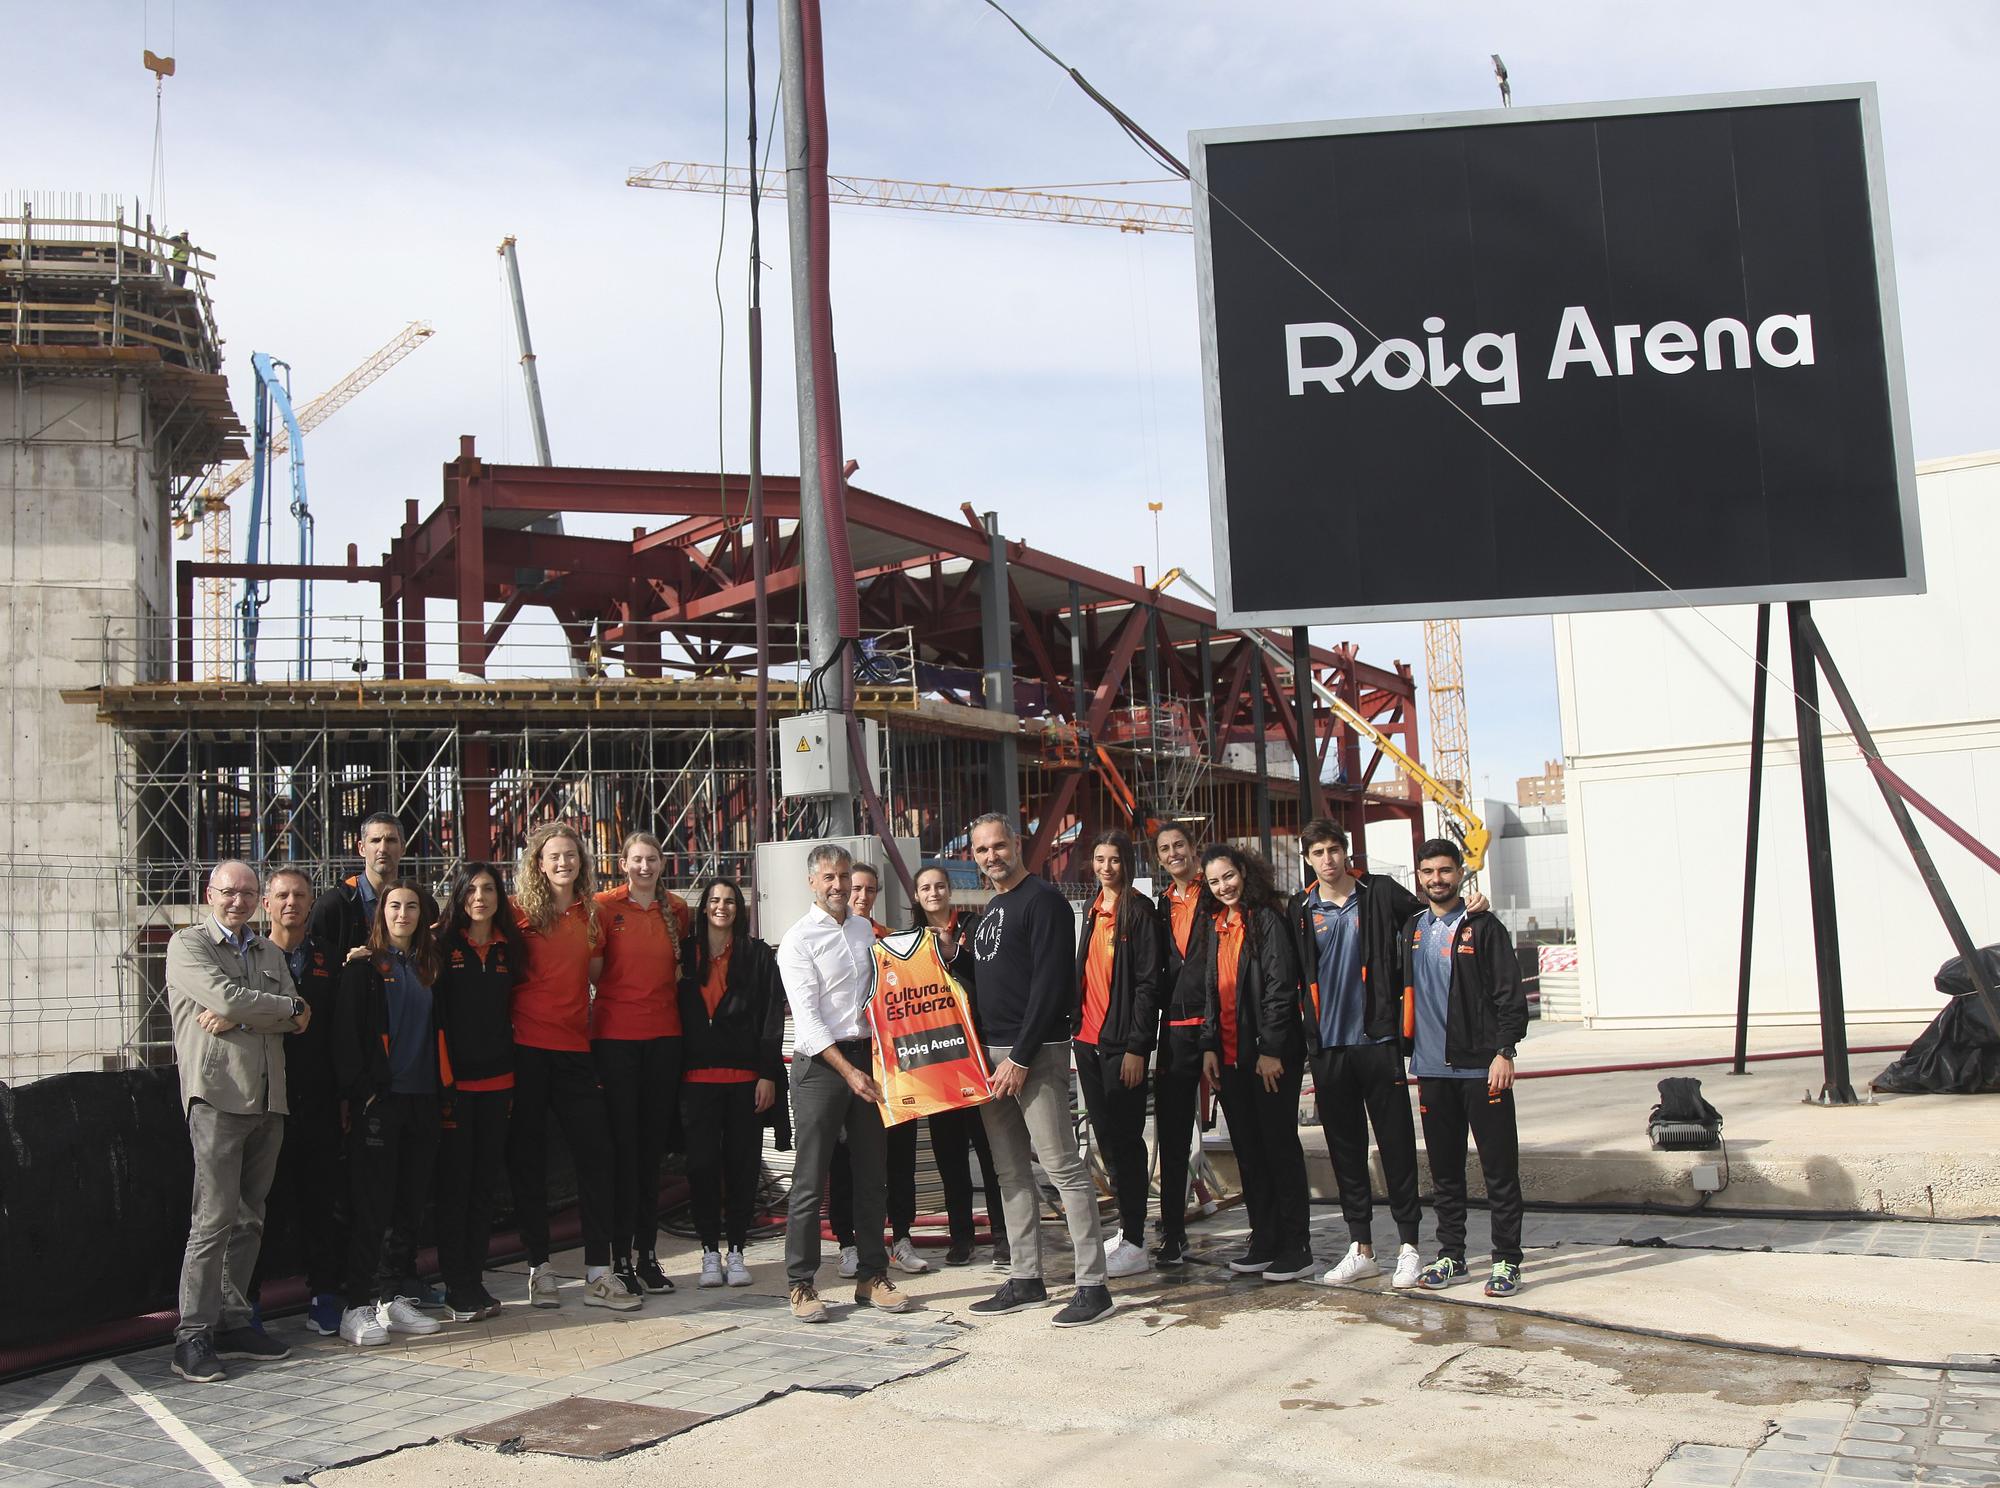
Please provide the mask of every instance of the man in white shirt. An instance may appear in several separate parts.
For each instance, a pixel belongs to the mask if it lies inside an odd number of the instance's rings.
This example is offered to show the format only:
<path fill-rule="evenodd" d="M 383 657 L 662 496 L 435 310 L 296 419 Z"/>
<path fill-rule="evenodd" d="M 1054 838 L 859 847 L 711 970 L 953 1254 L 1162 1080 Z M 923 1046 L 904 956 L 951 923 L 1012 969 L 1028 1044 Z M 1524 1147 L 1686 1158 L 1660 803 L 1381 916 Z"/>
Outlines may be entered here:
<path fill-rule="evenodd" d="M 859 1262 L 855 1302 L 901 1313 L 912 1303 L 890 1283 L 883 1235 L 886 1187 L 886 1140 L 879 1109 L 881 1094 L 872 1077 L 872 1052 L 864 1010 L 873 989 L 875 930 L 866 916 L 850 913 L 852 855 L 835 844 L 819 844 L 808 857 L 808 879 L 815 905 L 784 935 L 776 958 L 796 1031 L 791 1068 L 794 1162 L 787 1223 L 786 1258 L 792 1315 L 802 1322 L 826 1322 L 827 1310 L 814 1285 L 821 1256 L 820 1198 L 836 1143 L 844 1130 L 852 1169 Z"/>

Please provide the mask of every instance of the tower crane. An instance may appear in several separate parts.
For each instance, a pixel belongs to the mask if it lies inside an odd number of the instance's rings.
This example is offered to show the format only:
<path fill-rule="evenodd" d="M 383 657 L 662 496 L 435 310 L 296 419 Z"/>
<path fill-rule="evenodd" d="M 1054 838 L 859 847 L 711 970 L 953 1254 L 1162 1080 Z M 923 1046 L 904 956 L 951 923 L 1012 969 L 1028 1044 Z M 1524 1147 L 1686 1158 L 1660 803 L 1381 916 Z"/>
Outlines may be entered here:
<path fill-rule="evenodd" d="M 201 523 L 201 558 L 204 563 L 231 562 L 233 547 L 229 495 L 253 479 L 257 464 L 254 457 L 235 464 L 202 487 L 174 518 L 180 536 L 189 536 L 196 519 Z M 301 435 L 310 432 L 435 334 L 429 322 L 415 320 L 325 392 L 296 410 L 296 424 Z M 230 585 L 226 579 L 202 579 L 201 598 L 203 618 L 202 667 L 205 678 L 218 681 L 231 671 Z M 289 451 L 292 431 L 282 423 L 269 433 L 268 455 L 274 458 Z"/>
<path fill-rule="evenodd" d="M 829 198 L 833 203 L 1111 227 L 1123 232 L 1193 233 L 1190 207 L 1058 194 L 1034 188 L 977 188 L 879 178 L 829 177 Z M 1469 729 L 1464 688 L 1460 622 L 1452 619 L 1423 622 L 1434 772 L 1424 770 L 1362 722 L 1349 719 L 1389 752 L 1465 835 L 1469 862 L 1476 871 L 1473 842 L 1481 858 L 1490 833 L 1470 806 Z M 720 195 L 749 195 L 751 168 L 664 161 L 629 172 L 627 186 Z M 785 185 L 783 172 L 758 171 L 759 190 L 781 196 Z M 1504 92 L 1508 76 L 1497 55 L 1493 60 Z M 1322 700 L 1346 717 L 1345 706 L 1323 693 Z M 1289 658 L 1279 654 L 1278 663 L 1289 668 Z"/>

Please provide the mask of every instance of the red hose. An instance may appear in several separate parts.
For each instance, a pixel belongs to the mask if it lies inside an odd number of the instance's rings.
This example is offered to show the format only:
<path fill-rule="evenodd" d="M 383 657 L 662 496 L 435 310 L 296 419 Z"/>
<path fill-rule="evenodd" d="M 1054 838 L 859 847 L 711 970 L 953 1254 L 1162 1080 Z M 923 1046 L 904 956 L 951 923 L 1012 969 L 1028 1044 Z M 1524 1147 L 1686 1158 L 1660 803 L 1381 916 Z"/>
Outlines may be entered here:
<path fill-rule="evenodd" d="M 1516 1070 L 1515 1081 L 1623 1072 L 1634 1072 L 1734 1064 L 1734 1055 L 1705 1056 L 1550 1069 Z M 1746 1062 L 1758 1062 L 1823 1057 L 1823 1048 L 1746 1054 Z M 1905 1045 L 1895 1045 L 1850 1047 L 1849 1054 L 1903 1053 Z M 1414 1087 L 1417 1083 L 1416 1077 L 1406 1077 L 1399 1083 Z"/>
<path fill-rule="evenodd" d="M 807 117 L 807 200 L 811 255 L 810 339 L 818 449 L 817 457 L 824 521 L 836 586 L 840 637 L 853 640 L 859 636 L 858 600 L 845 513 L 845 475 L 830 298 L 828 155 L 819 0 L 800 0 L 800 23 L 804 97 Z"/>

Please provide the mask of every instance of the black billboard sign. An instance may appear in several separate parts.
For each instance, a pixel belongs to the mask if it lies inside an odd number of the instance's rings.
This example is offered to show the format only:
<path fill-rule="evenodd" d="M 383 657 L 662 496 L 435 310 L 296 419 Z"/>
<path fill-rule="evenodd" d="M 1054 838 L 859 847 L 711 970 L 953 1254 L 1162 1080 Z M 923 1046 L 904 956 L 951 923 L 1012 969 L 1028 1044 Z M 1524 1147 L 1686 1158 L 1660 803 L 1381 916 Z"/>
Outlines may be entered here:
<path fill-rule="evenodd" d="M 1923 579 L 1874 91 L 1868 86 L 1198 132 L 1192 136 L 1210 479 L 1219 606 L 1225 624 L 1284 624 L 1650 607 L 1666 602 L 1660 583 L 1701 603 L 1921 592 Z"/>

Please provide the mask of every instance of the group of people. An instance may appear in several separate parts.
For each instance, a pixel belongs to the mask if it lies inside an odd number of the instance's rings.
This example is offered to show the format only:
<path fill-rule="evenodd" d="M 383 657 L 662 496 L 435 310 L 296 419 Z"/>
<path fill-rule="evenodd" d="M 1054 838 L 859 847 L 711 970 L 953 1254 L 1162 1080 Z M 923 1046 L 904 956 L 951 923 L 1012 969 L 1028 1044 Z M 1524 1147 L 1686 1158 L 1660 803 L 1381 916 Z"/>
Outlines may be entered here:
<path fill-rule="evenodd" d="M 256 1267 L 274 1188 L 310 1285 L 309 1325 L 360 1347 L 499 1311 L 482 1282 L 497 1184 L 509 1182 L 536 1308 L 562 1305 L 550 1259 L 548 1123 L 560 1123 L 573 1163 L 588 1305 L 626 1312 L 675 1287 L 656 1254 L 661 1156 L 684 1151 L 704 1287 L 745 1285 L 765 1126 L 790 1119 L 795 1149 L 784 1249 L 792 1315 L 806 1323 L 829 1316 L 818 1292 L 824 1199 L 857 1304 L 901 1312 L 912 1304 L 888 1273 L 930 1269 L 914 1248 L 916 1122 L 884 1124 L 865 1009 L 874 987 L 880 872 L 830 843 L 808 856 L 812 906 L 773 949 L 752 934 L 742 888 L 711 878 L 688 903 L 662 888 L 659 840 L 634 832 L 619 853 L 623 884 L 598 892 L 583 839 L 559 821 L 531 833 L 509 890 L 494 865 L 468 865 L 441 906 L 400 872 L 405 840 L 396 817 L 376 814 L 359 831 L 360 871 L 318 899 L 303 870 L 221 862 L 209 877 L 206 917 L 171 940 L 166 974 L 196 1176 L 173 1369 L 191 1381 L 223 1378 L 223 1359 L 285 1356 L 255 1319 Z M 972 1155 L 982 1167 L 1001 1287 L 970 1310 L 986 1316 L 1046 1304 L 1037 1164 L 1057 1191 L 1074 1254 L 1076 1290 L 1052 1321 L 1077 1327 L 1113 1312 L 1108 1280 L 1187 1263 L 1186 1185 L 1204 1082 L 1216 1092 L 1231 1135 L 1252 1235 L 1230 1270 L 1281 1282 L 1315 1275 L 1297 1103 L 1309 1064 L 1351 1245 L 1323 1279 L 1343 1285 L 1376 1276 L 1367 1136 L 1372 1124 L 1400 1244 L 1392 1284 L 1438 1288 L 1464 1278 L 1467 1133 L 1477 1144 L 1493 1216 L 1492 1296 L 1520 1287 L 1520 1204 L 1512 1079 L 1526 1016 L 1510 943 L 1482 899 L 1462 897 L 1463 855 L 1444 838 L 1419 850 L 1418 891 L 1352 872 L 1340 826 L 1315 820 L 1300 839 L 1312 882 L 1287 903 L 1258 855 L 1162 826 L 1151 844 L 1165 883 L 1151 903 L 1136 891 L 1137 847 L 1125 832 L 1102 832 L 1089 850 L 1097 891 L 1077 926 L 1067 898 L 1026 867 L 1015 823 L 991 814 L 972 823 L 969 847 L 991 896 L 979 910 L 957 909 L 942 867 L 917 875 L 915 923 L 965 990 L 991 1073 L 989 1100 L 927 1118 L 950 1224 L 946 1264 L 968 1263 L 976 1240 Z M 1415 1077 L 1439 1218 L 1437 1257 L 1419 1260 L 1416 1148 L 1403 1071 Z M 1072 1115 L 1071 1066 L 1115 1195 L 1119 1225 L 1107 1243 Z M 442 1294 L 415 1275 L 417 1224 L 434 1200 Z M 1159 1166 L 1158 1244 L 1147 1249 L 1149 1087 Z"/>

